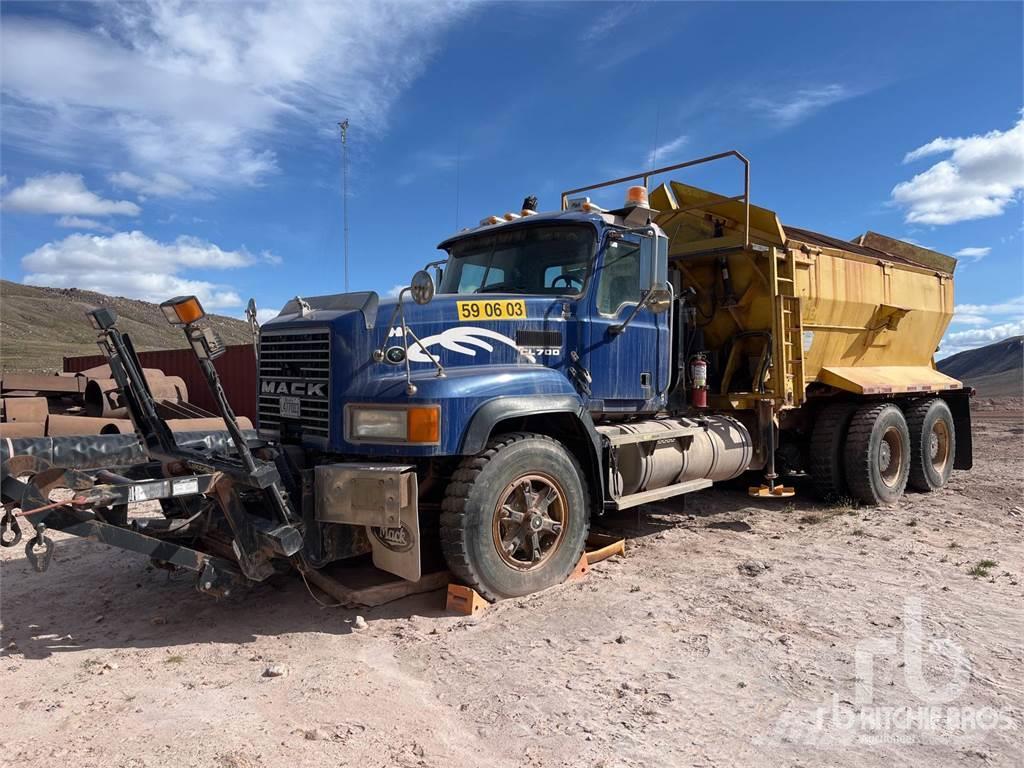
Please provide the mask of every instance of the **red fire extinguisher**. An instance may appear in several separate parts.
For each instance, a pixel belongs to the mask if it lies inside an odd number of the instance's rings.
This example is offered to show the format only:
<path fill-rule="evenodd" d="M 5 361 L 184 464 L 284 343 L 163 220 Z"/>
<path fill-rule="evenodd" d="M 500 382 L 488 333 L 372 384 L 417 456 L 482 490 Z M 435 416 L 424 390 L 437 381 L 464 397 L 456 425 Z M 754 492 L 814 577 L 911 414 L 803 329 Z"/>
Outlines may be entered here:
<path fill-rule="evenodd" d="M 703 353 L 699 353 L 691 357 L 690 364 L 691 392 L 691 405 L 696 408 L 707 408 L 707 362 Z"/>

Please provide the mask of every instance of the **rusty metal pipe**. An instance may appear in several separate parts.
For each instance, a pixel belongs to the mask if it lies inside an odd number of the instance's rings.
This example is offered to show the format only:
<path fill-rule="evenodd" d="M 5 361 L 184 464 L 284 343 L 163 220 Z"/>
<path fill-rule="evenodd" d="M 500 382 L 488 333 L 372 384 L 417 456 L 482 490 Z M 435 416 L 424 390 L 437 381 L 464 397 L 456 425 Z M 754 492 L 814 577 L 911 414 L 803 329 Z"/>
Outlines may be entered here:
<path fill-rule="evenodd" d="M 118 385 L 114 379 L 97 379 L 89 379 L 85 388 L 84 401 L 87 415 L 94 417 L 123 418 L 127 416 L 127 408 L 122 405 Z M 146 379 L 155 400 L 169 400 L 177 402 L 188 402 L 188 392 L 184 380 L 176 376 L 166 376 L 160 371 L 147 368 Z"/>
<path fill-rule="evenodd" d="M 0 412 L 3 416 L 3 421 L 8 423 L 15 422 L 45 422 L 48 412 L 48 400 L 44 397 L 10 397 L 0 399 Z"/>
<path fill-rule="evenodd" d="M 21 421 L 17 422 L 12 422 L 0 423 L 0 438 L 14 438 L 37 437 L 44 437 L 46 430 L 46 422 L 28 422 Z"/>
<path fill-rule="evenodd" d="M 46 435 L 54 436 L 95 435 L 118 434 L 134 434 L 134 429 L 130 420 L 126 419 L 102 418 L 82 416 L 53 414 L 49 416 Z"/>
<path fill-rule="evenodd" d="M 129 467 L 147 463 L 149 458 L 135 434 L 116 435 L 40 437 L 12 437 L 8 439 L 0 439 L 0 466 L 12 456 L 33 455 L 56 467 L 85 470 L 102 468 Z M 227 432 L 180 432 L 175 435 L 178 446 L 201 449 L 208 453 L 225 453 L 231 451 L 230 436 Z M 242 433 L 246 439 L 253 439 L 257 436 L 253 430 L 246 430 Z"/>

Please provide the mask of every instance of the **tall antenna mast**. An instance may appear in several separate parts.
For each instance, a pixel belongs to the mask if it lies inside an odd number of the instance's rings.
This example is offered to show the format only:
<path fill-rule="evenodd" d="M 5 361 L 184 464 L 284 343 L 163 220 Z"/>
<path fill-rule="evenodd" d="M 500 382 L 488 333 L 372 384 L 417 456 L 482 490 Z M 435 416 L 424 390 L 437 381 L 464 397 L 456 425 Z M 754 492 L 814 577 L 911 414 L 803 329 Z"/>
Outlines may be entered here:
<path fill-rule="evenodd" d="M 349 234 L 348 211 L 348 158 L 347 131 L 350 123 L 347 118 L 338 123 L 342 148 L 343 203 L 343 240 L 344 262 L 344 291 L 349 292 Z"/>

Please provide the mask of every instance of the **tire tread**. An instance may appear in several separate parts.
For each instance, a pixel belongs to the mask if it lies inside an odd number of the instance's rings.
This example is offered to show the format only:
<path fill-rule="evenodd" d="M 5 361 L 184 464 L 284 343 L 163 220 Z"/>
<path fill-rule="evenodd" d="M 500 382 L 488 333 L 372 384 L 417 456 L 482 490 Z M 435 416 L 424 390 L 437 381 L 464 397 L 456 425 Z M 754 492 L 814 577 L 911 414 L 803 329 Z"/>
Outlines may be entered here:
<path fill-rule="evenodd" d="M 843 448 L 846 430 L 856 406 L 851 403 L 833 403 L 826 406 L 818 416 L 813 426 L 810 444 L 810 474 L 815 487 L 820 497 L 827 501 L 838 500 L 847 494 L 848 489 L 845 477 Z"/>
<path fill-rule="evenodd" d="M 510 445 L 527 440 L 544 440 L 564 450 L 563 444 L 551 437 L 540 433 L 522 432 L 512 432 L 500 435 L 489 441 L 481 453 L 463 460 L 452 476 L 446 490 L 442 505 L 440 536 L 442 550 L 451 571 L 456 578 L 474 589 L 486 599 L 492 602 L 501 598 L 487 589 L 468 556 L 465 535 L 468 520 L 467 505 L 470 493 L 475 482 L 486 466 Z M 583 492 L 585 524 L 589 529 L 589 499 L 586 478 L 577 460 L 569 450 L 564 451 L 578 473 Z M 581 558 L 585 550 L 585 546 L 579 554 Z"/>

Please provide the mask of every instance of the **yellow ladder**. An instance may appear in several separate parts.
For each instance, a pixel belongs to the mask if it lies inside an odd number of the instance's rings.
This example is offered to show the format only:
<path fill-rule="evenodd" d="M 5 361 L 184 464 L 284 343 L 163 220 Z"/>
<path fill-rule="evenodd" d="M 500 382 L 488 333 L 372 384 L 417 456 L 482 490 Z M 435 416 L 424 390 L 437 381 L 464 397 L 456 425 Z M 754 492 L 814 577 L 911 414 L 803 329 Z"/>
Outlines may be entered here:
<path fill-rule="evenodd" d="M 801 300 L 795 293 L 795 258 L 783 250 L 773 249 L 769 259 L 769 276 L 774 295 L 774 319 L 775 359 L 773 368 L 781 374 L 776 385 L 776 394 L 788 405 L 799 406 L 805 399 L 805 388 Z"/>

